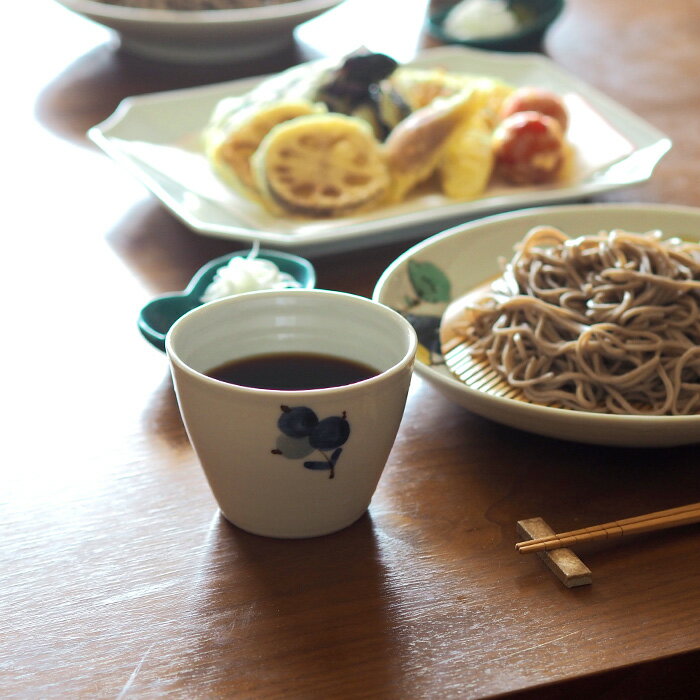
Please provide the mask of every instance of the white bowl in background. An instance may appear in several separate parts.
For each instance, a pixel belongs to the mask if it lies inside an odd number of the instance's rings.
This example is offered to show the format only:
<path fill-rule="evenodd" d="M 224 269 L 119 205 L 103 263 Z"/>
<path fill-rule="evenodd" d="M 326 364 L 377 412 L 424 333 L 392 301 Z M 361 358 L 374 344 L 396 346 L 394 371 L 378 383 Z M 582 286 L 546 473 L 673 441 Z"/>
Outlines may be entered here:
<path fill-rule="evenodd" d="M 292 43 L 294 29 L 301 24 L 340 4 L 341 0 L 296 0 L 292 2 L 237 9 L 194 11 L 165 10 L 127 7 L 89 0 L 56 0 L 64 7 L 90 20 L 114 30 L 118 34 L 123 50 L 149 58 L 177 63 L 212 63 L 254 58 L 270 54 Z"/>

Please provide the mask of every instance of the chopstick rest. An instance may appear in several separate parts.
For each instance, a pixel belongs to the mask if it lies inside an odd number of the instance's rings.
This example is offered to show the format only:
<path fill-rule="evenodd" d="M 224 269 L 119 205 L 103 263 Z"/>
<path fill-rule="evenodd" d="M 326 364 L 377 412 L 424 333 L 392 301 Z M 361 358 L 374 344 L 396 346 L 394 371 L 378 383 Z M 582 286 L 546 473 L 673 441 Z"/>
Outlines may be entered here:
<path fill-rule="evenodd" d="M 549 551 L 567 547 L 577 543 L 585 542 L 653 531 L 700 522 L 700 502 L 674 508 L 570 531 L 559 533 L 553 533 L 517 543 L 515 548 L 522 553 Z"/>
<path fill-rule="evenodd" d="M 545 550 L 536 552 L 544 563 L 567 588 L 592 584 L 592 572 L 574 552 L 565 548 L 560 548 L 550 552 Z M 517 521 L 517 532 L 521 537 L 530 539 L 551 537 L 555 535 L 554 530 L 540 517 Z"/>

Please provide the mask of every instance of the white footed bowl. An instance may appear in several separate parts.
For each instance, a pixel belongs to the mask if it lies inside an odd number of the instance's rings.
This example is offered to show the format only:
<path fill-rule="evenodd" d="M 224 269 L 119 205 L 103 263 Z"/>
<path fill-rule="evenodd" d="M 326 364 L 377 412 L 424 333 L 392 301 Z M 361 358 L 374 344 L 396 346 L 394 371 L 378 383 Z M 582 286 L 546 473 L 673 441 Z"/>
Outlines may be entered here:
<path fill-rule="evenodd" d="M 118 35 L 124 50 L 144 57 L 176 63 L 217 63 L 258 57 L 272 53 L 293 42 L 293 30 L 299 25 L 339 4 L 343 0 L 298 0 L 294 2 L 250 8 L 200 11 L 176 11 L 126 7 L 88 0 L 56 0 L 63 6 L 88 19 L 114 30 Z"/>

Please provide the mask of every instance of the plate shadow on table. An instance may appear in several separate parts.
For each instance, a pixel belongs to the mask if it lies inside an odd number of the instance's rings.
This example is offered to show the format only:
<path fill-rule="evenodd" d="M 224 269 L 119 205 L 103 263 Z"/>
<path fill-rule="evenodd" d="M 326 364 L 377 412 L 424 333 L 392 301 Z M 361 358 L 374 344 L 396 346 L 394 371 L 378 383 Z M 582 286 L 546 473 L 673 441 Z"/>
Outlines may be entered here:
<path fill-rule="evenodd" d="M 481 484 L 503 481 L 510 484 L 504 509 L 494 504 L 488 514 L 497 522 L 514 524 L 513 515 L 518 519 L 539 516 L 547 518 L 548 511 L 570 513 L 573 522 L 550 522 L 558 530 L 593 524 L 667 508 L 700 499 L 700 487 L 697 470 L 697 444 L 668 448 L 629 448 L 605 446 L 559 440 L 528 433 L 481 418 L 464 416 L 469 422 L 468 439 L 478 440 L 478 449 L 489 455 L 498 450 L 502 456 L 497 467 L 492 460 L 472 462 L 471 477 Z M 619 504 L 624 502 L 631 513 L 621 513 Z"/>
<path fill-rule="evenodd" d="M 438 533 L 433 527 L 431 533 L 458 558 L 476 546 L 484 551 L 503 550 L 509 557 L 517 537 L 515 529 L 517 520 L 542 516 L 555 530 L 562 531 L 677 506 L 700 500 L 700 484 L 697 471 L 697 444 L 668 448 L 626 448 L 602 446 L 558 440 L 524 432 L 481 417 L 453 404 L 431 387 L 424 386 L 407 406 L 406 433 L 411 438 L 405 442 L 401 430 L 393 455 L 394 466 L 385 473 L 386 486 L 404 499 L 415 500 L 417 511 L 440 512 L 443 523 Z M 428 457 L 418 454 L 425 432 L 425 444 L 433 445 L 437 425 L 443 437 L 445 451 L 435 451 Z M 412 467 L 414 458 L 430 466 L 417 473 Z M 440 480 L 449 483 L 449 489 L 437 490 L 430 484 Z M 430 502 L 427 498 L 440 498 L 440 503 Z"/>
<path fill-rule="evenodd" d="M 232 252 L 249 250 L 249 242 L 218 238 L 197 234 L 188 228 L 169 212 L 155 199 L 145 194 L 146 199 L 131 208 L 107 235 L 107 242 L 144 286 L 154 295 L 184 289 L 198 269 L 210 260 Z M 423 238 L 419 235 L 414 239 L 368 246 L 358 250 L 307 256 L 317 267 L 317 287 L 359 294 L 370 297 L 377 280 L 391 262 L 400 254 Z M 358 277 L 357 268 L 362 268 L 363 274 Z"/>

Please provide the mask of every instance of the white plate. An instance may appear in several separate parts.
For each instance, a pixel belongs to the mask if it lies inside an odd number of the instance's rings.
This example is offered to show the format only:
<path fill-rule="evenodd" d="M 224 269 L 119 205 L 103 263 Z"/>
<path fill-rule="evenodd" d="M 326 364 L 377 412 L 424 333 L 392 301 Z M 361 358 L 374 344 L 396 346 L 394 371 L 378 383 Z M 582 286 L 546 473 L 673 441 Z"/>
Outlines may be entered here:
<path fill-rule="evenodd" d="M 62 5 L 76 13 L 116 31 L 124 50 L 145 57 L 175 63 L 216 63 L 255 58 L 272 53 L 294 42 L 293 31 L 297 26 L 339 4 L 340 0 L 305 0 L 275 5 L 235 9 L 192 11 L 180 11 L 123 6 L 89 0 L 56 0 Z"/>
<path fill-rule="evenodd" d="M 543 56 L 532 54 L 500 54 L 455 47 L 441 47 L 423 52 L 412 64 L 418 66 L 443 66 L 449 70 L 496 77 L 516 85 L 540 85 L 561 94 L 569 105 L 571 125 L 568 135 L 574 154 L 571 182 L 557 186 L 519 187 L 487 191 L 483 198 L 467 202 L 455 202 L 437 194 L 417 197 L 398 205 L 351 217 L 313 221 L 275 217 L 231 190 L 213 173 L 202 147 L 201 134 L 216 104 L 224 97 L 247 92 L 262 79 L 257 78 L 204 87 L 128 98 L 122 102 L 112 117 L 89 131 L 90 137 L 110 156 L 127 167 L 160 201 L 196 233 L 244 241 L 258 240 L 265 246 L 317 252 L 328 249 L 337 251 L 395 240 L 428 235 L 459 222 L 493 212 L 578 199 L 646 181 L 671 144 L 668 138 L 632 113 L 565 72 Z"/>
<path fill-rule="evenodd" d="M 516 400 L 493 396 L 469 387 L 454 377 L 444 365 L 439 353 L 428 349 L 445 308 L 451 299 L 456 299 L 499 272 L 498 257 L 512 258 L 514 246 L 532 226 L 542 224 L 553 225 L 574 236 L 617 228 L 640 232 L 658 228 L 667 236 L 677 235 L 687 240 L 700 241 L 700 209 L 674 206 L 595 204 L 540 207 L 521 212 L 497 215 L 459 226 L 436 235 L 411 248 L 388 267 L 376 285 L 372 298 L 401 312 L 416 315 L 413 321 L 422 342 L 415 371 L 451 400 L 477 414 L 512 427 L 555 438 L 597 444 L 633 447 L 660 447 L 700 442 L 700 416 L 647 416 L 603 415 L 535 405 Z M 409 262 L 416 270 L 416 263 L 433 276 L 433 301 L 426 301 L 412 283 L 409 274 Z"/>

